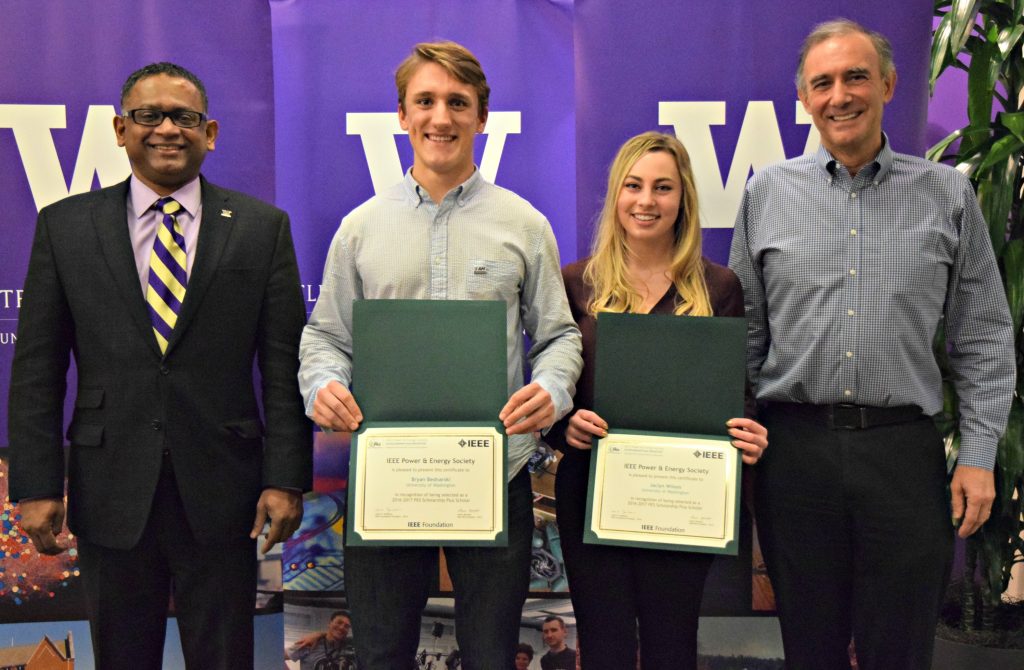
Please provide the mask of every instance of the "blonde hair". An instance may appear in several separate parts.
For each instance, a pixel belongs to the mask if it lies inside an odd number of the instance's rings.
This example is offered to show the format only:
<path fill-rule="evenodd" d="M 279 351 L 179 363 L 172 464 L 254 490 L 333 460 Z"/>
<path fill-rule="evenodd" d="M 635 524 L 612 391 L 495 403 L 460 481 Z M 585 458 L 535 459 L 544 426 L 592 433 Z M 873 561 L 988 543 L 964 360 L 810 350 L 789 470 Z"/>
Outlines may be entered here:
<path fill-rule="evenodd" d="M 644 155 L 654 152 L 665 152 L 675 160 L 682 188 L 679 214 L 674 226 L 674 248 L 669 273 L 678 295 L 674 313 L 678 315 L 712 316 L 711 302 L 705 279 L 701 248 L 701 232 L 696 191 L 689 155 L 681 142 L 675 136 L 654 132 L 647 132 L 628 139 L 620 148 L 609 170 L 607 193 L 598 221 L 591 258 L 584 271 L 584 281 L 593 287 L 593 297 L 587 308 L 595 316 L 600 312 L 639 312 L 643 303 L 643 296 L 629 280 L 627 262 L 629 251 L 624 230 L 617 217 L 617 206 L 622 187 L 630 169 Z"/>
<path fill-rule="evenodd" d="M 482 119 L 488 108 L 490 90 L 480 63 L 470 51 L 460 44 L 450 41 L 442 41 L 416 44 L 412 52 L 397 68 L 395 78 L 399 104 L 404 111 L 404 103 L 408 85 L 416 71 L 424 64 L 430 62 L 436 63 L 446 70 L 453 78 L 474 88 L 478 98 L 479 113 Z"/>

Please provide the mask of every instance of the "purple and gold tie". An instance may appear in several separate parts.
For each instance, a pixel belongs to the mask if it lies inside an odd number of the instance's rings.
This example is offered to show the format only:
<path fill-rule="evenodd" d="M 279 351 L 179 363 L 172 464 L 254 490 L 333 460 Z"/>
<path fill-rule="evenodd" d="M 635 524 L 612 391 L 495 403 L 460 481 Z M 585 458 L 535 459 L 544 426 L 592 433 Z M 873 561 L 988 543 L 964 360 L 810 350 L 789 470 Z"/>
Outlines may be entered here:
<path fill-rule="evenodd" d="M 184 299 L 187 283 L 187 260 L 184 237 L 175 215 L 181 208 L 179 203 L 170 197 L 159 199 L 152 207 L 163 214 L 162 223 L 158 228 L 150 260 L 150 270 L 146 296 L 155 335 L 161 352 L 165 352 Z"/>

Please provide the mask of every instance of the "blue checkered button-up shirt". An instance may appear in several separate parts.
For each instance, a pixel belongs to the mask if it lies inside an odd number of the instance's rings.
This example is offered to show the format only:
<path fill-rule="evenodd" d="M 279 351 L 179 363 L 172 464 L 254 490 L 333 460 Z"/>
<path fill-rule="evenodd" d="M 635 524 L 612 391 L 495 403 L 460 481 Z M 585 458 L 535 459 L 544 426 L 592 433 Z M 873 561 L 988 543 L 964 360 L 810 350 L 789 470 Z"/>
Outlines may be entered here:
<path fill-rule="evenodd" d="M 927 415 L 942 411 L 941 375 L 930 348 L 937 326 L 944 318 L 959 399 L 962 437 L 959 463 L 992 469 L 999 438 L 1005 429 L 1015 377 L 1012 324 L 988 232 L 969 181 L 952 168 L 891 151 L 887 137 L 878 156 L 853 177 L 826 149 L 768 167 L 749 180 L 737 218 L 729 264 L 743 283 L 748 321 L 748 369 L 758 399 L 819 404 L 850 403 L 874 406 L 919 405 Z"/>
<path fill-rule="evenodd" d="M 485 181 L 477 171 L 436 204 L 408 171 L 403 182 L 363 203 L 343 219 L 328 252 L 320 295 L 301 338 L 299 384 L 310 416 L 317 392 L 333 379 L 349 386 L 352 376 L 352 302 L 358 299 L 393 299 L 502 300 L 506 302 L 508 383 L 509 395 L 523 386 L 524 330 L 533 342 L 528 354 L 533 380 L 551 394 L 558 420 L 569 411 L 582 366 L 580 333 L 571 315 L 561 275 L 556 241 L 548 221 L 522 197 Z M 537 443 L 533 435 L 509 436 L 509 478 L 513 477 L 533 454 Z M 494 407 L 495 420 L 501 407 Z"/>

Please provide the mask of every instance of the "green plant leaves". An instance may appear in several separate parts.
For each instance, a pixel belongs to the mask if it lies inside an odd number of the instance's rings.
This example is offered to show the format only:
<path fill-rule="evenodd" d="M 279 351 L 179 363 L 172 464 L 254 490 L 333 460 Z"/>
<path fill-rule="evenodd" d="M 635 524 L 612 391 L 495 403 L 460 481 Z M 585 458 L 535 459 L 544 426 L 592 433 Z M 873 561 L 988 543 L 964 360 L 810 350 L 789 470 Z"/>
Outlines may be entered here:
<path fill-rule="evenodd" d="M 962 51 L 975 26 L 981 0 L 953 0 L 952 6 L 948 16 L 951 16 L 950 52 L 955 55 Z"/>
<path fill-rule="evenodd" d="M 992 143 L 988 155 L 974 173 L 974 178 L 980 207 L 987 223 L 994 252 L 997 256 L 1001 255 L 1006 240 L 1008 220 L 1013 201 L 1015 177 L 1018 173 L 1017 163 L 1009 160 L 1013 146 L 1021 144 L 1013 135 L 1007 135 L 997 142 Z M 980 158 L 985 153 L 978 153 Z"/>
<path fill-rule="evenodd" d="M 1012 498 L 1014 491 L 1014 483 L 1024 475 L 1024 449 L 1021 445 L 1024 438 L 1024 410 L 1019 399 L 1015 399 L 1012 404 L 1007 429 L 1000 443 L 1001 448 L 998 453 L 997 462 L 1001 471 L 1001 485 L 1000 498 L 1007 504 Z"/>
<path fill-rule="evenodd" d="M 999 123 L 1024 143 L 1024 111 L 1011 113 L 1001 113 L 999 116 Z M 1020 4 L 1024 7 L 1024 1 Z"/>
<path fill-rule="evenodd" d="M 1021 533 L 1024 528 L 1024 337 L 1020 332 L 1024 321 L 1024 249 L 1021 192 L 1024 182 L 1024 111 L 1020 110 L 1019 95 L 1024 82 L 1024 0 L 936 0 L 936 15 L 942 17 L 934 35 L 930 73 L 931 85 L 948 66 L 968 71 L 968 126 L 950 133 L 927 152 L 931 160 L 952 160 L 973 183 L 1001 269 L 1012 320 L 1017 358 L 1017 392 L 1012 400 L 1008 426 L 998 446 L 995 476 L 997 495 L 989 521 L 967 542 L 971 551 L 977 551 L 981 574 L 980 584 L 965 584 L 965 612 L 974 593 L 988 605 L 996 603 L 1009 580 L 1012 564 L 1022 561 L 1015 552 L 1024 551 Z M 945 413 L 957 404 L 944 349 L 936 340 L 936 357 L 943 374 Z M 950 427 L 947 439 L 957 446 L 960 441 L 955 419 L 946 418 L 939 428 Z M 1003 107 L 993 120 L 993 110 L 997 101 Z"/>
<path fill-rule="evenodd" d="M 1003 267 L 1005 274 L 1005 281 L 1008 303 L 1013 323 L 1013 333 L 1020 333 L 1024 317 L 1024 239 L 1015 239 L 1005 244 L 1002 254 Z M 1024 449 L 1021 449 L 1021 457 L 1024 461 Z"/>
<path fill-rule="evenodd" d="M 996 41 L 1001 56 L 1004 60 L 1020 40 L 1022 35 L 1024 35 L 1024 25 L 1018 25 L 1011 27 L 1006 27 L 1001 30 Z M 1019 7 L 1024 7 L 1024 3 L 1018 3 Z"/>
<path fill-rule="evenodd" d="M 970 37 L 977 17 L 981 0 L 953 0 L 949 10 L 942 15 L 942 19 L 933 36 L 930 75 L 930 85 L 933 92 L 935 82 L 944 70 L 951 64 L 956 62 L 957 55 L 962 52 Z M 947 3 L 936 3 L 937 9 Z"/>
<path fill-rule="evenodd" d="M 952 25 L 951 14 L 947 13 L 942 19 L 933 36 L 931 56 L 930 63 L 931 63 L 929 80 L 930 84 L 930 94 L 934 94 L 934 86 L 937 79 L 945 69 L 950 59 L 949 43 L 952 31 Z"/>
<path fill-rule="evenodd" d="M 968 74 L 968 117 L 972 128 L 987 128 L 991 122 L 995 84 L 998 74 L 1001 61 L 997 45 L 990 43 L 986 43 L 973 53 Z M 971 147 L 967 147 L 964 151 L 969 151 Z"/>

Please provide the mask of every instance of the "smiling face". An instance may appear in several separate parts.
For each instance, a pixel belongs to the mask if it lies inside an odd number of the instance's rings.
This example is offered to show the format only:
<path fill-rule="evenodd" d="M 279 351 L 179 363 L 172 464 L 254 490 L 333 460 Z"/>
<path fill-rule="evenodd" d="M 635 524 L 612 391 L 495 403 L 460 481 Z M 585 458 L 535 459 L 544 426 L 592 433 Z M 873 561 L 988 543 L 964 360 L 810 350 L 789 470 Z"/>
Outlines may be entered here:
<path fill-rule="evenodd" d="M 205 121 L 195 128 L 179 128 L 166 116 L 158 126 L 153 127 L 137 124 L 130 118 L 119 116 L 114 118 L 114 128 L 118 145 L 125 148 L 135 176 L 159 195 L 169 195 L 198 175 L 207 151 L 213 150 L 218 130 L 217 122 L 212 120 Z M 139 109 L 153 109 L 167 112 L 179 110 L 205 111 L 199 90 L 188 80 L 163 74 L 159 74 L 140 79 L 124 99 L 124 111 Z"/>
<path fill-rule="evenodd" d="M 822 144 L 844 165 L 855 170 L 874 158 L 882 145 L 881 127 L 884 106 L 892 99 L 896 79 L 895 70 L 884 77 L 881 72 L 879 56 L 869 37 L 862 33 L 855 32 L 831 37 L 811 47 L 804 62 L 803 81 L 799 91 L 799 97 L 821 135 Z"/>
<path fill-rule="evenodd" d="M 431 186 L 442 186 L 445 193 L 467 179 L 474 170 L 473 151 L 475 135 L 483 131 L 488 111 L 479 107 L 477 91 L 470 85 L 457 79 L 437 63 L 427 61 L 417 69 L 409 81 L 403 103 L 399 105 L 398 114 L 401 127 L 408 132 L 414 155 L 413 176 L 431 192 Z"/>
<path fill-rule="evenodd" d="M 344 615 L 336 615 L 330 622 L 327 632 L 327 639 L 333 642 L 343 641 L 348 637 L 351 630 L 351 623 L 348 617 Z"/>
<path fill-rule="evenodd" d="M 531 660 L 528 654 L 524 652 L 518 652 L 515 657 L 515 670 L 527 670 L 529 666 Z"/>
<path fill-rule="evenodd" d="M 631 246 L 657 244 L 670 248 L 674 245 L 676 236 L 675 226 L 678 219 L 682 202 L 682 186 L 677 165 L 671 154 L 665 151 L 651 151 L 640 157 L 627 172 L 619 193 L 616 208 L 618 222 L 625 234 L 627 244 Z"/>

